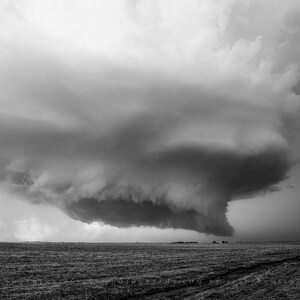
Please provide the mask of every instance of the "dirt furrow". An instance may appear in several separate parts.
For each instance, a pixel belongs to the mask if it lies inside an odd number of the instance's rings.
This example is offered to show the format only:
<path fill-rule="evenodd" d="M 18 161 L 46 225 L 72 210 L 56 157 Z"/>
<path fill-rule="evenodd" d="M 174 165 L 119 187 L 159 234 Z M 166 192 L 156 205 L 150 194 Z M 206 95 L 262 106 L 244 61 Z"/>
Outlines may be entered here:
<path fill-rule="evenodd" d="M 198 284 L 193 283 L 193 284 L 190 283 L 185 286 L 182 286 L 178 288 L 170 288 L 165 290 L 158 293 L 150 293 L 141 295 L 137 295 L 133 297 L 125 298 L 123 299 L 140 299 L 141 297 L 144 299 L 156 299 L 160 300 L 165 299 L 176 299 L 175 294 L 180 299 L 194 300 L 203 298 L 210 293 L 213 289 L 217 288 L 221 288 L 236 284 L 241 281 L 245 280 L 259 272 L 266 270 L 271 267 L 277 266 L 284 263 L 299 262 L 300 260 L 300 256 L 294 256 L 292 257 L 284 258 L 284 259 L 268 261 L 254 264 L 249 266 L 234 268 L 222 273 L 220 273 L 208 276 L 199 280 Z"/>

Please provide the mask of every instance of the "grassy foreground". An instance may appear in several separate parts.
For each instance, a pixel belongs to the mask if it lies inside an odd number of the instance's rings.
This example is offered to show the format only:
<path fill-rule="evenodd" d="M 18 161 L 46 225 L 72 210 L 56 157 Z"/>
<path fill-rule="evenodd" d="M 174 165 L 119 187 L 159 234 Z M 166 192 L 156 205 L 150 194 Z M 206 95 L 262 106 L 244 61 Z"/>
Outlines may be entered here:
<path fill-rule="evenodd" d="M 181 299 L 300 299 L 300 245 L 279 243 L 275 244 L 228 244 L 224 245 L 176 244 L 95 244 L 73 243 L 0 243 L 0 299 Z"/>

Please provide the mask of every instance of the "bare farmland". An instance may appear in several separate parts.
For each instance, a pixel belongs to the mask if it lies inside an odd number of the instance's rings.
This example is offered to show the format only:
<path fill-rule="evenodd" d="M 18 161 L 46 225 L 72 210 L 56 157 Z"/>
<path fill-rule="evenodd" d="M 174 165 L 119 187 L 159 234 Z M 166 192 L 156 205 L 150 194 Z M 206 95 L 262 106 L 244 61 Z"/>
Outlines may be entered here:
<path fill-rule="evenodd" d="M 158 299 L 293 299 L 300 299 L 300 245 L 294 244 L 220 244 L 216 245 L 180 244 L 106 244 L 48 243 L 0 243 L 0 299 Z"/>

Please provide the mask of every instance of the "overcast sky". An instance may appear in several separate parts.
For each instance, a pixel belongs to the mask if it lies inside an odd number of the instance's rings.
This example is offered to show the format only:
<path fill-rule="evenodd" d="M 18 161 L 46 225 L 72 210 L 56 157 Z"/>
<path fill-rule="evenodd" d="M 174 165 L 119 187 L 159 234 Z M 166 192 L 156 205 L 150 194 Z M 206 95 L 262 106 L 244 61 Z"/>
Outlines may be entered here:
<path fill-rule="evenodd" d="M 119 241 L 123 242 L 188 240 L 209 241 L 215 239 L 300 239 L 300 168 L 298 164 L 300 149 L 300 0 L 120 0 L 102 1 L 56 0 L 42 1 L 0 0 L 0 240 L 11 241 L 41 240 L 48 241 Z"/>

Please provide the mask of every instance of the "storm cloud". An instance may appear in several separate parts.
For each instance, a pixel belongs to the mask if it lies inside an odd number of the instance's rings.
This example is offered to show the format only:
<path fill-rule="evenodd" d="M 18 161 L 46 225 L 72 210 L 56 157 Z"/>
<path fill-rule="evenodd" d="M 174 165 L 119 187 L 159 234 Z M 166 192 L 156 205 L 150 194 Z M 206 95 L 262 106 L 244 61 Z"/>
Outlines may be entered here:
<path fill-rule="evenodd" d="M 127 171 L 122 174 L 121 178 L 115 179 L 112 184 L 105 187 L 91 198 L 84 198 L 68 204 L 66 210 L 74 218 L 87 222 L 91 222 L 100 220 L 111 225 L 128 227 L 133 226 L 152 226 L 190 229 L 217 235 L 230 235 L 233 231 L 226 219 L 225 215 L 228 202 L 235 198 L 250 197 L 267 190 L 273 185 L 284 179 L 290 166 L 289 158 L 286 152 L 281 149 L 268 148 L 256 153 L 248 153 L 215 147 L 185 147 L 166 150 L 135 165 L 131 171 L 134 175 Z"/>
<path fill-rule="evenodd" d="M 295 15 L 300 8 L 296 0 L 283 7 L 284 19 L 275 14 L 267 26 L 260 26 L 261 17 L 269 7 L 256 1 L 241 3 L 237 1 L 188 1 L 189 6 L 180 1 L 126 1 L 118 6 L 90 1 L 85 4 L 75 1 L 73 6 L 69 8 L 67 1 L 53 5 L 46 1 L 39 4 L 29 3 L 29 9 L 17 1 L 2 7 L 2 28 L 11 30 L 9 36 L 1 29 L 1 59 L 0 176 L 2 189 L 20 195 L 28 202 L 57 206 L 74 219 L 90 223 L 95 221 L 120 227 L 151 226 L 162 228 L 180 228 L 218 235 L 231 235 L 233 230 L 226 217 L 229 202 L 236 199 L 244 199 L 280 189 L 280 182 L 285 180 L 295 160 L 293 144 L 298 135 L 289 135 L 299 116 L 299 53 L 293 50 L 300 30 Z M 257 13 L 244 16 L 245 22 L 239 26 L 237 14 L 243 16 L 246 8 Z M 57 28 L 50 20 L 54 14 L 57 19 Z M 172 14 L 169 7 L 184 14 Z M 80 26 L 76 25 L 79 17 L 83 20 Z M 200 20 L 199 14 L 207 17 Z M 108 19 L 105 14 L 115 16 Z"/>

